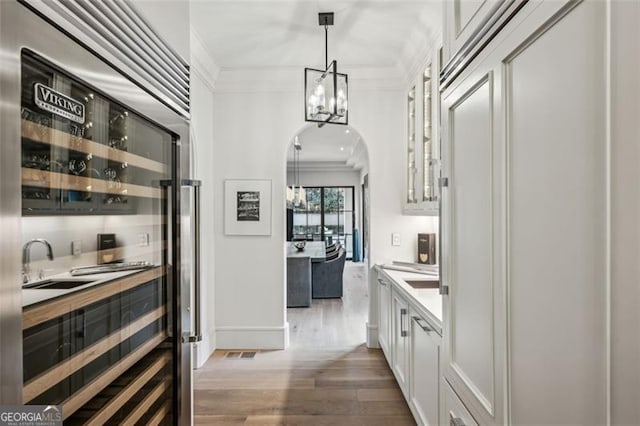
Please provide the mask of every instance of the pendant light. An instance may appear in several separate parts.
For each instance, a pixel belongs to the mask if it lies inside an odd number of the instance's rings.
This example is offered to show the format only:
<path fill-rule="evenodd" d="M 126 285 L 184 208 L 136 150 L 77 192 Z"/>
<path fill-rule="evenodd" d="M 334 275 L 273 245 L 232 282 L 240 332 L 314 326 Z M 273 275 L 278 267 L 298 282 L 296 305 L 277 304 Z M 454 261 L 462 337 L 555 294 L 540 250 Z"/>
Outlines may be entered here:
<path fill-rule="evenodd" d="M 348 125 L 348 74 L 338 73 L 336 60 L 328 62 L 328 26 L 332 26 L 334 22 L 334 12 L 319 13 L 319 25 L 325 28 L 325 69 L 321 70 L 310 68 L 305 68 L 305 121 L 318 123 L 318 128 L 328 123 Z"/>
<path fill-rule="evenodd" d="M 292 187 L 287 187 L 287 202 L 297 208 L 306 208 L 306 193 L 304 189 L 300 184 L 299 173 L 299 156 L 302 148 L 297 135 L 294 140 L 294 162 L 293 167 L 294 179 L 294 183 Z"/>

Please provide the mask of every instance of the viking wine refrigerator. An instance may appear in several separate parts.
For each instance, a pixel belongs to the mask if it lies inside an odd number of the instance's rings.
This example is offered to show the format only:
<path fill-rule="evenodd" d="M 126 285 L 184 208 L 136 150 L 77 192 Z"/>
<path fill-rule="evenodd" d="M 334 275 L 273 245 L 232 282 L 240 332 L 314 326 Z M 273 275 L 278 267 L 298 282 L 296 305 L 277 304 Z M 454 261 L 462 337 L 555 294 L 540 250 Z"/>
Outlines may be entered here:
<path fill-rule="evenodd" d="M 52 405 L 60 408 L 65 424 L 189 424 L 191 420 L 191 345 L 199 333 L 192 329 L 192 280 L 196 272 L 193 223 L 197 210 L 190 205 L 197 196 L 197 183 L 189 178 L 188 66 L 175 65 L 176 54 L 161 43 L 150 27 L 141 25 L 138 12 L 127 2 L 5 0 L 0 4 L 0 251 L 0 405 Z M 96 33 L 85 40 L 80 29 L 62 25 L 43 12 L 44 7 L 58 8 L 58 15 L 93 28 Z M 123 59 L 115 64 L 91 46 L 97 40 L 102 40 L 103 51 Z M 177 90 L 177 97 L 162 91 L 176 82 L 187 88 Z"/>

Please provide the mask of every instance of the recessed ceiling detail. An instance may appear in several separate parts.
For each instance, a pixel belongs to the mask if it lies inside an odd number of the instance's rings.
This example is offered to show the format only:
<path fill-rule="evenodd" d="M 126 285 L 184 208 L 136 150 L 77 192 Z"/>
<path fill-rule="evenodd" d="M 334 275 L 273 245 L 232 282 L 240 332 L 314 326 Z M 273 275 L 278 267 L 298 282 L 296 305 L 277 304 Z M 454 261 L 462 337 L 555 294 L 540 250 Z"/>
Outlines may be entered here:
<path fill-rule="evenodd" d="M 337 25 L 332 28 L 329 44 L 330 55 L 344 68 L 396 67 L 403 59 L 403 55 L 411 56 L 416 44 L 428 43 L 441 27 L 441 0 L 351 0 L 345 1 L 263 0 L 209 0 L 194 2 L 190 4 L 192 24 L 215 62 L 222 68 L 324 67 L 324 38 L 319 36 L 317 13 L 334 10 Z"/>
<path fill-rule="evenodd" d="M 361 151 L 366 152 L 366 148 L 357 131 L 350 129 L 350 133 L 346 133 L 344 126 L 324 126 L 322 129 L 315 126 L 310 126 L 301 131 L 297 136 L 302 148 L 299 159 L 301 164 L 318 163 L 324 163 L 341 164 L 350 167 L 359 162 L 352 160 L 356 157 L 360 155 Z M 292 164 L 294 157 L 294 148 L 292 143 L 287 154 L 287 161 Z"/>

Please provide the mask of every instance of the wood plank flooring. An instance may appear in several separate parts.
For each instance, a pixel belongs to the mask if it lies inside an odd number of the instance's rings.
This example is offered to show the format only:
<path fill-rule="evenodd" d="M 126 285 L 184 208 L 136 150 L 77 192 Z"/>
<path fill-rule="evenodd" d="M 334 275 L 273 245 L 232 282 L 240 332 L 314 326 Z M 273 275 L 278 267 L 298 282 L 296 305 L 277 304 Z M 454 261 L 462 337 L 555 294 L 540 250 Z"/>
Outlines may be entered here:
<path fill-rule="evenodd" d="M 258 351 L 253 359 L 227 358 L 227 351 L 216 351 L 202 368 L 194 372 L 195 423 L 202 425 L 345 425 L 390 426 L 415 425 L 414 420 L 381 351 L 377 349 L 367 349 L 364 343 L 368 305 L 366 265 L 347 262 L 344 275 L 344 299 L 313 300 L 313 307 L 288 309 L 291 344 L 285 351 Z"/>

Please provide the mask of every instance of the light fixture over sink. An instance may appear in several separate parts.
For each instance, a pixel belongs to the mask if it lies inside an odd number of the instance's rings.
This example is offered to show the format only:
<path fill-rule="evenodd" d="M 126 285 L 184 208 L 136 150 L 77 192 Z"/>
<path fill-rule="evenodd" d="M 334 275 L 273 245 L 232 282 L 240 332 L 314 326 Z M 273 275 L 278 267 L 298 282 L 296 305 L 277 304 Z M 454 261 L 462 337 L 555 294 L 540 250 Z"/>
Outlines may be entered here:
<path fill-rule="evenodd" d="M 321 70 L 310 68 L 305 68 L 305 121 L 318 123 L 318 127 L 322 127 L 325 123 L 348 125 L 348 74 L 338 73 L 336 59 L 329 63 L 328 58 L 328 27 L 334 23 L 334 12 L 319 13 L 319 25 L 325 27 L 325 69 Z"/>

